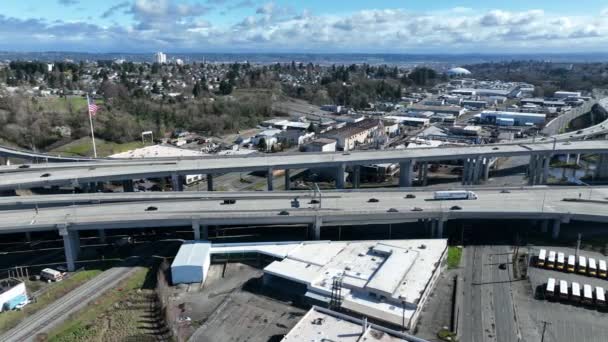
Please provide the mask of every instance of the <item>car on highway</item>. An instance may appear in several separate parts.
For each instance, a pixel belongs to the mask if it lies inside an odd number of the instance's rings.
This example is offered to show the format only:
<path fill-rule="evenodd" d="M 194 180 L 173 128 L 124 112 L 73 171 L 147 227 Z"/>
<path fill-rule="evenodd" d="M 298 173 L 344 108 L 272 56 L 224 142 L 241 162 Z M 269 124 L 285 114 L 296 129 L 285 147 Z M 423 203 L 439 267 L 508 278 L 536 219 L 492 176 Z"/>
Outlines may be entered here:
<path fill-rule="evenodd" d="M 458 206 L 454 206 L 450 207 L 450 210 L 462 210 L 462 207 Z"/>
<path fill-rule="evenodd" d="M 412 194 L 408 194 L 403 198 L 408 199 L 415 199 L 416 197 L 416 195 Z"/>
<path fill-rule="evenodd" d="M 284 216 L 288 216 L 290 215 L 288 211 L 282 210 L 284 211 L 279 212 L 278 216 L 279 215 Z"/>
<path fill-rule="evenodd" d="M 395 208 L 391 208 L 387 210 L 387 212 L 392 213 L 397 213 L 400 211 Z"/>
<path fill-rule="evenodd" d="M 415 207 L 410 210 L 412 211 L 423 211 L 423 209 L 419 207 Z"/>
<path fill-rule="evenodd" d="M 148 207 L 144 210 L 148 212 L 151 211 L 157 211 L 158 209 L 158 208 L 154 206 L 150 206 Z"/>
<path fill-rule="evenodd" d="M 379 201 L 378 199 L 374 198 L 370 198 L 368 201 L 368 203 L 378 203 Z"/>
<path fill-rule="evenodd" d="M 52 174 L 48 173 L 45 173 L 40 176 L 42 178 L 46 178 L 50 176 Z"/>

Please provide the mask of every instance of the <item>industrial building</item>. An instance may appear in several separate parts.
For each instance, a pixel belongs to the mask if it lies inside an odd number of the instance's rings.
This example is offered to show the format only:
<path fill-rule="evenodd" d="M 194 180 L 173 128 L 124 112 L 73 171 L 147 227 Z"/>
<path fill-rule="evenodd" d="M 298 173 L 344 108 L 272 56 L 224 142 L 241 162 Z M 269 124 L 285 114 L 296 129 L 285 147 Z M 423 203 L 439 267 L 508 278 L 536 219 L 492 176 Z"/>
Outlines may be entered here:
<path fill-rule="evenodd" d="M 545 124 L 546 118 L 546 114 L 536 113 L 508 112 L 506 111 L 484 111 L 480 114 L 480 118 L 482 122 L 494 124 L 504 126 L 526 126 L 531 125 L 540 126 Z"/>
<path fill-rule="evenodd" d="M 352 342 L 369 341 L 388 342 L 411 341 L 412 336 L 401 332 L 370 323 L 365 319 L 359 319 L 333 311 L 318 307 L 313 307 L 302 318 L 298 323 L 281 341 L 284 342 L 317 341 L 331 341 Z"/>
<path fill-rule="evenodd" d="M 326 132 L 320 137 L 325 138 L 334 139 L 337 143 L 336 148 L 347 151 L 353 150 L 358 145 L 368 143 L 372 137 L 372 133 L 378 129 L 379 125 L 379 120 L 371 119 L 365 119 L 365 120 L 344 126 L 344 127 Z"/>
<path fill-rule="evenodd" d="M 205 281 L 210 264 L 210 249 L 211 245 L 209 242 L 194 241 L 190 242 L 184 242 L 180 248 L 171 266 L 172 284 L 180 284 L 201 283 Z"/>
<path fill-rule="evenodd" d="M 12 278 L 8 278 L 0 281 L 0 312 L 14 309 L 17 305 L 27 301 L 27 294 L 26 287 L 24 283 L 18 280 Z"/>
<path fill-rule="evenodd" d="M 332 139 L 323 138 L 319 138 L 314 140 L 308 144 L 304 146 L 304 151 L 307 152 L 335 152 L 336 150 L 336 140 Z"/>
<path fill-rule="evenodd" d="M 276 286 L 297 290 L 310 302 L 329 306 L 332 299 L 339 300 L 341 309 L 394 325 L 403 325 L 408 329 L 414 325 L 444 266 L 447 253 L 447 239 L 434 239 L 432 240 L 399 240 L 340 242 L 323 241 L 270 243 L 211 244 L 203 242 L 189 242 L 183 244 L 171 267 L 173 284 L 203 282 L 210 264 L 211 256 L 233 254 L 241 255 L 252 254 L 261 254 L 277 259 L 264 268 L 264 284 L 271 287 Z"/>
<path fill-rule="evenodd" d="M 408 108 L 409 113 L 410 113 L 416 117 L 418 113 L 431 112 L 435 114 L 442 114 L 453 115 L 454 117 L 458 117 L 466 112 L 466 109 L 462 108 L 458 106 L 431 106 L 415 105 Z"/>

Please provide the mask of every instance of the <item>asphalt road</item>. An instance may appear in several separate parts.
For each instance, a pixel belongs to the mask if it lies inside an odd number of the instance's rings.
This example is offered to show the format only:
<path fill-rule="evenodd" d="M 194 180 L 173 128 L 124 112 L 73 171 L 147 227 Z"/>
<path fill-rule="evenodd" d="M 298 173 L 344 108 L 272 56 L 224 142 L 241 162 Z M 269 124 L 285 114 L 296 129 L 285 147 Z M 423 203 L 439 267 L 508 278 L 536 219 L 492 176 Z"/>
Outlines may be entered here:
<path fill-rule="evenodd" d="M 464 249 L 464 273 L 462 299 L 461 317 L 459 329 L 462 341 L 481 342 L 487 341 L 508 342 L 520 341 L 519 330 L 516 320 L 511 288 L 512 274 L 510 252 L 512 248 L 505 246 L 471 246 Z M 498 267 L 503 263 L 507 266 L 504 270 Z"/>

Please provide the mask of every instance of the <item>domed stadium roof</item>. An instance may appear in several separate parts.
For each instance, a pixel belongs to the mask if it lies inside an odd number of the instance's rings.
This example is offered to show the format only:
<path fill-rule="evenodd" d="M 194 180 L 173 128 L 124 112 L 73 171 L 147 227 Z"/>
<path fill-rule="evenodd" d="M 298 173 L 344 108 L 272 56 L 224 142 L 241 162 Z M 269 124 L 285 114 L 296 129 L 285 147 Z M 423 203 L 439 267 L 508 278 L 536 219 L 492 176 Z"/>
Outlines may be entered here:
<path fill-rule="evenodd" d="M 458 67 L 454 68 L 452 68 L 447 71 L 447 74 L 451 76 L 454 75 L 468 75 L 472 73 L 468 70 L 464 68 Z"/>

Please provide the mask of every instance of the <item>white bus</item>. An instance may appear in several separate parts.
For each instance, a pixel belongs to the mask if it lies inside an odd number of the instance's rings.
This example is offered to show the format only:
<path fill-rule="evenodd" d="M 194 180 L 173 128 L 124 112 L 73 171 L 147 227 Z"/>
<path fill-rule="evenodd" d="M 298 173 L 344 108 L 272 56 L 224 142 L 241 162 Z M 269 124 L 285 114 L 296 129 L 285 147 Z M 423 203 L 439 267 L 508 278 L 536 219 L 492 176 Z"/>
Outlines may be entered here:
<path fill-rule="evenodd" d="M 568 287 L 568 283 L 564 280 L 560 280 L 559 287 L 560 294 L 559 295 L 560 299 L 562 299 L 567 300 L 569 295 Z"/>
<path fill-rule="evenodd" d="M 601 287 L 596 287 L 595 289 L 596 305 L 602 307 L 606 305 L 605 296 L 605 292 L 603 288 Z"/>
<path fill-rule="evenodd" d="M 583 289 L 583 297 L 582 302 L 585 304 L 592 304 L 593 302 L 593 293 L 591 285 L 588 284 L 584 284 Z"/>
<path fill-rule="evenodd" d="M 573 282 L 571 288 L 571 301 L 572 301 L 576 303 L 580 302 L 581 298 L 580 288 L 580 284 L 576 282 Z"/>
<path fill-rule="evenodd" d="M 586 258 L 583 256 L 579 256 L 578 265 L 578 270 L 577 268 L 578 273 L 586 274 L 587 272 L 587 267 Z"/>
<path fill-rule="evenodd" d="M 555 292 L 555 279 L 553 278 L 548 278 L 548 280 L 546 286 L 545 296 L 548 298 L 552 298 L 554 296 Z"/>
<path fill-rule="evenodd" d="M 537 261 L 537 265 L 538 267 L 542 267 L 545 265 L 546 257 L 546 251 L 545 249 L 541 249 L 538 256 Z"/>
<path fill-rule="evenodd" d="M 599 262 L 599 269 L 598 267 L 599 272 L 598 273 L 599 277 L 604 278 L 608 277 L 607 276 L 607 266 L 606 261 L 602 259 L 602 260 L 597 261 Z"/>
<path fill-rule="evenodd" d="M 42 279 L 44 279 L 48 281 L 56 281 L 54 282 L 61 281 L 63 278 L 63 274 L 60 272 L 53 269 L 47 268 L 46 268 L 41 271 L 40 275 Z"/>
<path fill-rule="evenodd" d="M 588 274 L 591 276 L 596 276 L 597 274 L 597 269 L 596 262 L 594 258 L 589 258 L 588 261 Z"/>
<path fill-rule="evenodd" d="M 565 265 L 565 257 L 564 253 L 560 252 L 557 255 L 557 269 L 559 270 L 563 270 Z"/>
<path fill-rule="evenodd" d="M 549 255 L 546 266 L 548 267 L 546 268 L 554 268 L 555 266 L 556 252 L 554 251 L 549 251 Z"/>
<path fill-rule="evenodd" d="M 574 255 L 569 255 L 568 259 L 567 270 L 569 272 L 575 272 L 576 263 L 576 259 Z"/>

